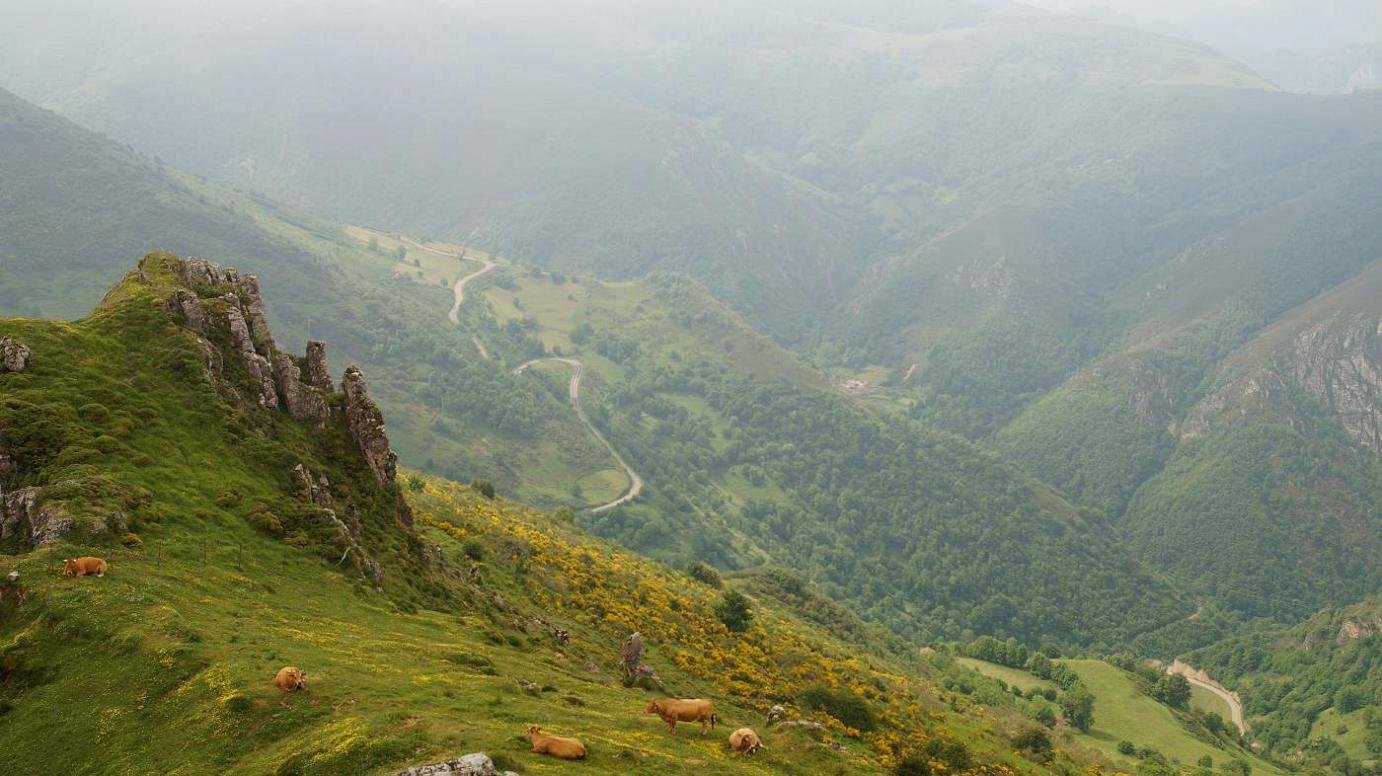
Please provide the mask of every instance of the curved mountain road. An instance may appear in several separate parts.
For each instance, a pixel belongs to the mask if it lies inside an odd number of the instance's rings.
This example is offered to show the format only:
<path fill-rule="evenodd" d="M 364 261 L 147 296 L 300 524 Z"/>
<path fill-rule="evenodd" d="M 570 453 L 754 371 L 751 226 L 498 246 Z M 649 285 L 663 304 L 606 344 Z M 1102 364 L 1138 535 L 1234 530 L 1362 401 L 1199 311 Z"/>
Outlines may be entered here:
<path fill-rule="evenodd" d="M 582 407 L 580 399 L 580 384 L 584 368 L 582 363 L 576 359 L 560 357 L 550 357 L 530 360 L 513 369 L 513 374 L 519 374 L 535 364 L 547 361 L 563 363 L 572 367 L 572 374 L 569 384 L 569 398 L 578 417 L 592 434 L 602 443 L 629 479 L 629 484 L 624 493 L 614 500 L 591 508 L 591 512 L 602 512 L 630 502 L 640 494 L 643 486 L 643 480 L 626 462 L 605 436 L 589 419 Z"/>
<path fill-rule="evenodd" d="M 1242 735 L 1246 735 L 1249 730 L 1244 718 L 1242 705 L 1237 695 L 1209 677 L 1203 670 L 1196 669 L 1181 661 L 1177 660 L 1167 669 L 1168 673 L 1181 675 L 1186 678 L 1188 682 L 1211 692 L 1223 700 L 1228 706 L 1230 710 L 1231 721 Z"/>
<path fill-rule="evenodd" d="M 458 279 L 453 287 L 454 303 L 448 314 L 449 321 L 454 324 L 459 324 L 459 310 L 464 301 L 464 294 L 465 286 L 471 281 L 493 270 L 497 266 L 492 260 L 475 258 L 470 260 L 481 262 L 482 267 L 478 270 Z M 401 237 L 400 241 L 411 247 L 438 255 L 450 258 L 458 258 L 455 254 L 432 248 L 407 237 Z"/>

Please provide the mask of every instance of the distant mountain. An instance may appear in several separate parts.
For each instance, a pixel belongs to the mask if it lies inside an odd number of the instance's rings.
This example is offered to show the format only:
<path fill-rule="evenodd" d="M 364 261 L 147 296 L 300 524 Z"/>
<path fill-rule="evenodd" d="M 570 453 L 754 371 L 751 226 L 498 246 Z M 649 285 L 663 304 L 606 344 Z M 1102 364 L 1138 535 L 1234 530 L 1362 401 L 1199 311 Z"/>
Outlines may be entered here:
<path fill-rule="evenodd" d="M 1355 70 L 1339 70 L 1340 53 L 1367 46 L 1382 38 L 1382 9 L 1372 0 L 1244 0 L 1240 2 L 1199 2 L 1195 0 L 1026 0 L 1031 6 L 1098 19 L 1106 22 L 1138 26 L 1200 41 L 1244 62 L 1287 90 L 1323 94 L 1345 93 L 1356 89 Z"/>

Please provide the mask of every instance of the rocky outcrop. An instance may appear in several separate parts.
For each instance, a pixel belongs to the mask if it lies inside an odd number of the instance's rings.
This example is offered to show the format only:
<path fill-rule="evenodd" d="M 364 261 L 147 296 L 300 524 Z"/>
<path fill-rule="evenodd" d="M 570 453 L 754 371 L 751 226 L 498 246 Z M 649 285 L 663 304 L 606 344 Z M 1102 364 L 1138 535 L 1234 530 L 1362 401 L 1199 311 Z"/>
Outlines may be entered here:
<path fill-rule="evenodd" d="M 1296 335 L 1284 366 L 1301 386 L 1317 399 L 1332 409 L 1337 419 L 1349 435 L 1378 453 L 1382 453 L 1382 321 L 1373 315 L 1339 313 L 1330 319 L 1305 328 Z"/>
<path fill-rule="evenodd" d="M 1306 423 L 1296 403 L 1303 396 L 1328 409 L 1349 437 L 1382 455 L 1382 321 L 1373 315 L 1340 313 L 1300 328 L 1285 346 L 1279 347 L 1269 361 L 1222 384 L 1197 404 L 1175 429 L 1182 442 L 1216 429 L 1225 429 L 1264 412 L 1293 419 L 1296 423 Z"/>
<path fill-rule="evenodd" d="M 1382 633 L 1382 612 L 1377 612 L 1370 615 L 1351 616 L 1344 619 L 1341 624 L 1336 639 L 1336 643 L 1341 646 L 1350 641 L 1366 638 Z"/>
<path fill-rule="evenodd" d="M 22 372 L 27 366 L 28 360 L 31 354 L 29 348 L 8 336 L 0 338 L 0 371 L 15 372 Z"/>
<path fill-rule="evenodd" d="M 35 547 L 40 547 L 56 541 L 71 531 L 75 523 L 55 505 L 48 504 L 40 505 L 41 490 L 35 487 L 28 487 L 9 492 L 0 487 L 0 542 L 20 542 Z"/>
<path fill-rule="evenodd" d="M 290 355 L 282 352 L 276 352 L 273 357 L 273 374 L 281 404 L 294 419 L 325 421 L 328 411 L 326 399 L 321 391 L 302 382 L 299 368 Z"/>
<path fill-rule="evenodd" d="M 335 387 L 328 368 L 324 343 L 317 341 L 308 341 L 306 348 L 305 360 L 306 364 L 306 381 L 309 385 L 326 394 L 334 393 Z"/>
<path fill-rule="evenodd" d="M 278 408 L 278 392 L 274 382 L 273 368 L 268 358 L 257 351 L 239 297 L 233 293 L 228 293 L 221 298 L 226 306 L 226 317 L 230 332 L 232 346 L 238 354 L 256 389 L 259 404 L 270 409 Z"/>
<path fill-rule="evenodd" d="M 395 481 L 397 456 L 391 449 L 386 432 L 382 413 L 369 395 L 367 385 L 358 367 L 352 366 L 345 371 L 342 384 L 345 401 L 345 412 L 351 436 L 377 480 L 382 484 L 390 484 Z"/>
<path fill-rule="evenodd" d="M 300 463 L 293 468 L 293 474 L 297 487 L 296 494 L 299 500 L 325 507 L 331 506 L 330 483 L 324 474 L 315 478 L 311 471 Z"/>
<path fill-rule="evenodd" d="M 224 376 L 224 362 L 217 348 L 208 339 L 220 331 L 223 338 L 228 331 L 230 353 L 242 364 L 252 386 L 251 397 L 254 402 L 268 409 L 284 409 L 295 419 L 325 421 L 329 413 L 328 397 L 335 389 L 328 370 L 324 344 L 309 341 L 305 358 L 306 379 L 299 363 L 293 356 L 277 349 L 269 327 L 257 278 L 201 259 L 188 259 L 173 263 L 176 274 L 188 287 L 174 290 L 167 302 L 168 314 L 197 333 L 204 353 L 204 372 L 213 383 Z M 224 329 L 217 325 L 217 318 L 224 318 Z"/>
<path fill-rule="evenodd" d="M 484 753 L 473 753 L 449 760 L 425 765 L 416 766 L 397 772 L 396 776 L 517 776 L 511 772 L 498 770 L 489 756 Z"/>

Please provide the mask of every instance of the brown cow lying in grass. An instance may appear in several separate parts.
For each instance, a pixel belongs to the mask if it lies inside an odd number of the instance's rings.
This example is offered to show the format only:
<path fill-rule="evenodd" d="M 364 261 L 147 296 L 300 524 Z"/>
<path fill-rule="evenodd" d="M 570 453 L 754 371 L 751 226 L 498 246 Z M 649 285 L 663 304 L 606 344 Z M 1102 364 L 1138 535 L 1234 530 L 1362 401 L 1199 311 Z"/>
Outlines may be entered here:
<path fill-rule="evenodd" d="M 307 684 L 305 672 L 295 667 L 285 667 L 280 669 L 272 680 L 274 685 L 287 692 L 305 689 Z"/>
<path fill-rule="evenodd" d="M 750 728 L 740 728 L 732 733 L 729 738 L 729 743 L 732 750 L 736 752 L 752 754 L 757 752 L 763 745 L 758 735 Z"/>
<path fill-rule="evenodd" d="M 711 701 L 703 699 L 662 699 L 651 701 L 645 710 L 645 714 L 657 714 L 668 724 L 671 732 L 675 732 L 677 722 L 701 722 L 701 734 L 705 735 L 709 728 L 714 727 L 718 720 Z"/>
<path fill-rule="evenodd" d="M 559 759 L 570 760 L 582 759 L 586 757 L 587 751 L 583 744 L 575 738 L 561 737 L 543 734 L 539 726 L 529 726 L 525 732 L 525 737 L 529 739 L 532 745 L 531 753 L 545 754 Z"/>
<path fill-rule="evenodd" d="M 104 559 L 87 556 L 73 559 L 64 559 L 64 565 L 63 576 L 75 577 L 91 575 L 103 577 L 108 568 L 108 564 Z"/>

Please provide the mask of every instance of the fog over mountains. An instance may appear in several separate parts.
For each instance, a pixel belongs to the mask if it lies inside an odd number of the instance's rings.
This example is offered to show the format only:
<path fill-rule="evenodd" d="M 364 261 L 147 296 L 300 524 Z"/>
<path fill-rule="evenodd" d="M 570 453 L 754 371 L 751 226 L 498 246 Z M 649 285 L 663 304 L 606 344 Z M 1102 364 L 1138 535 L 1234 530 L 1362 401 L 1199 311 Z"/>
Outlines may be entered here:
<path fill-rule="evenodd" d="M 1091 764 L 1143 770 L 1246 757 L 1257 769 L 1368 773 L 1382 750 L 1372 711 L 1382 700 L 1372 618 L 1382 580 L 1382 315 L 1382 8 L 1372 2 L 1076 0 L 708 0 L 213 2 L 69 0 L 0 10 L 0 316 L 42 342 L 63 332 L 35 319 L 82 321 L 83 347 L 127 334 L 112 311 L 87 318 L 145 252 L 207 257 L 260 275 L 267 312 L 284 340 L 319 339 L 365 371 L 400 459 L 430 515 L 451 479 L 558 515 L 538 533 L 585 532 L 650 559 L 774 601 L 785 621 L 888 638 L 878 664 L 909 678 L 916 647 L 939 649 L 916 676 L 956 713 L 990 705 L 1011 720 L 970 719 L 988 753 L 1013 748 L 1034 773 Z M 567 570 L 528 585 L 524 551 L 471 517 L 377 536 L 405 573 L 424 539 L 481 565 L 504 553 L 523 601 L 579 599 Z M 1217 725 L 1146 661 L 1191 660 L 1242 693 L 1248 733 Z M 271 494 L 285 450 L 307 449 L 286 421 L 230 402 L 225 422 L 274 442 L 245 458 L 256 489 Z M 1168 728 L 1162 748 L 1096 727 L 1125 682 Z M 396 604 L 503 612 L 431 566 Z M 51 466 L 0 472 L 0 495 L 56 483 L 69 463 L 86 478 L 106 443 L 93 437 Z M 1094 751 L 1052 766 L 1013 719 Z M 885 740 L 858 743 L 870 767 L 889 768 L 921 749 Z M 974 666 L 1009 685 L 1059 689 L 1063 700 L 966 686 Z M 221 505 L 225 521 L 262 532 L 278 501 L 263 495 L 264 510 Z M 0 418 L 0 446 L 32 432 L 15 399 Z M 51 414 L 108 433 L 66 392 Z M 840 698 L 808 695 L 818 676 L 777 701 L 824 710 Z M 675 664 L 689 698 L 707 667 L 683 656 Z M 1080 727 L 1083 692 L 1099 697 L 1094 732 Z M 162 280 L 115 297 L 182 293 Z M 37 563 L 44 550 L 14 542 L 5 553 Z M 605 621 L 588 633 L 617 645 L 625 636 Z M 24 382 L 26 408 L 50 390 Z M 770 699 L 720 688 L 754 708 Z M 1299 641 L 1334 645 L 1301 658 Z"/>

